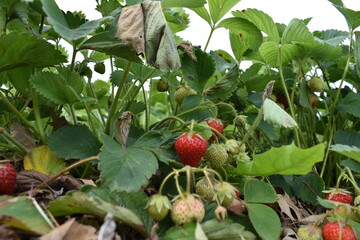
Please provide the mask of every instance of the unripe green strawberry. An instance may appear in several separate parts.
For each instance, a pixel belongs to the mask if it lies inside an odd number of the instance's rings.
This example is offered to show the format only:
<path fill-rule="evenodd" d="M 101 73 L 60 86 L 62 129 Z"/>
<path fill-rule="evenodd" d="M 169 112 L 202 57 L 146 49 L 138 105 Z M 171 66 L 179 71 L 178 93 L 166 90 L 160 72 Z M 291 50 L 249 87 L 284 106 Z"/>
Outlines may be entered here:
<path fill-rule="evenodd" d="M 232 203 L 236 196 L 235 188 L 229 183 L 227 182 L 222 182 L 215 185 L 216 192 L 216 196 L 218 199 L 221 205 L 226 207 L 230 205 Z"/>
<path fill-rule="evenodd" d="M 174 202 L 173 202 L 171 210 L 171 217 L 175 224 L 180 225 L 189 222 L 200 222 L 203 220 L 205 213 L 204 205 L 203 205 L 202 201 L 198 199 L 195 195 L 191 194 L 185 193 L 183 198 L 179 195 Z"/>
<path fill-rule="evenodd" d="M 311 225 L 302 225 L 297 231 L 297 235 L 299 239 L 304 240 L 321 240 L 322 238 L 322 233 L 321 229 L 315 226 Z"/>
<path fill-rule="evenodd" d="M 166 82 L 162 79 L 160 79 L 157 84 L 157 91 L 162 92 L 166 92 L 168 89 L 168 83 Z"/>
<path fill-rule="evenodd" d="M 147 203 L 147 206 L 146 206 L 150 216 L 156 221 L 160 221 L 165 218 L 168 213 L 170 208 L 171 208 L 171 203 L 169 199 L 165 196 L 158 194 L 156 194 L 151 196 Z"/>
<path fill-rule="evenodd" d="M 314 92 L 323 92 L 324 90 L 324 82 L 322 78 L 318 77 L 312 77 L 308 82 L 307 80 L 307 84 L 310 90 Z"/>
<path fill-rule="evenodd" d="M 214 180 L 210 178 L 208 179 L 211 181 L 211 185 L 209 182 L 207 178 L 205 177 L 203 177 L 196 183 L 195 188 L 195 192 L 202 198 L 208 202 L 210 202 L 214 200 L 215 193 L 213 185 L 214 184 Z"/>
<path fill-rule="evenodd" d="M 213 144 L 207 149 L 206 154 L 206 158 L 210 164 L 211 168 L 220 168 L 226 161 L 228 157 L 228 154 L 223 144 Z"/>
<path fill-rule="evenodd" d="M 105 72 L 105 64 L 102 62 L 97 62 L 94 67 L 94 70 L 100 74 L 104 74 Z"/>
<path fill-rule="evenodd" d="M 198 93 L 197 92 L 191 88 L 187 86 L 182 86 L 175 91 L 174 96 L 175 101 L 179 104 L 181 104 L 185 98 L 186 97 L 190 95 L 194 95 Z"/>
<path fill-rule="evenodd" d="M 225 145 L 226 151 L 227 149 L 228 154 L 235 155 L 241 152 L 245 152 L 246 148 L 245 144 L 242 144 L 240 147 L 240 142 L 239 142 L 234 139 L 229 139 L 231 140 L 226 141 Z"/>

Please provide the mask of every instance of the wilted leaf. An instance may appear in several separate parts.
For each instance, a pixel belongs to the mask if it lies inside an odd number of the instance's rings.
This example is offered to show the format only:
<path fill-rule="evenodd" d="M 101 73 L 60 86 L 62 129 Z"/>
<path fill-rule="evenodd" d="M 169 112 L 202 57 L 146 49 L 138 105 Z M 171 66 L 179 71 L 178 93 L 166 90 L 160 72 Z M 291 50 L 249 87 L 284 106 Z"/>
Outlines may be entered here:
<path fill-rule="evenodd" d="M 34 203 L 36 200 L 32 198 L 28 197 L 20 197 L 10 198 L 6 196 L 0 196 L 0 216 L 6 216 L 1 218 L 0 219 L 0 223 L 8 225 L 22 230 L 39 234 L 45 234 L 51 231 L 51 226 L 43 216 L 43 215 L 47 215 L 44 212 L 40 213 L 38 208 L 35 207 Z"/>
<path fill-rule="evenodd" d="M 129 132 L 133 115 L 131 112 L 123 112 L 121 116 L 115 121 L 115 139 L 124 147 L 126 146 L 126 142 L 128 137 Z"/>
<path fill-rule="evenodd" d="M 141 4 L 131 6 L 122 8 L 121 13 L 119 17 L 117 31 L 116 36 L 120 39 L 125 43 L 129 45 L 136 50 L 137 54 L 141 54 L 145 52 L 145 43 L 144 20 L 144 15 L 143 10 Z"/>
<path fill-rule="evenodd" d="M 161 2 L 155 1 L 147 0 L 142 4 L 145 17 L 145 37 L 146 41 L 145 45 L 146 59 L 148 63 L 158 68 L 163 71 L 169 69 L 173 70 L 181 67 L 180 60 L 178 53 L 175 40 L 173 35 L 169 27 L 166 22 L 161 6 Z"/>
<path fill-rule="evenodd" d="M 73 192 L 72 194 L 64 196 L 56 200 L 51 202 L 47 207 L 54 216 L 61 216 L 73 214 L 78 213 L 87 214 L 91 214 L 103 219 L 108 212 L 112 213 L 114 215 L 114 219 L 128 225 L 141 233 L 146 233 L 144 225 L 137 215 L 136 215 L 131 211 L 126 208 L 119 206 L 114 205 L 110 203 L 97 199 L 90 197 L 86 194 L 81 192 Z"/>
<path fill-rule="evenodd" d="M 65 223 L 54 229 L 49 233 L 40 237 L 39 240 L 75 240 L 73 239 L 82 240 L 97 240 L 98 238 L 96 234 L 96 230 L 93 226 L 80 224 L 74 220 L 76 218 L 72 218 Z"/>
<path fill-rule="evenodd" d="M 297 127 L 297 124 L 293 118 L 273 101 L 272 100 L 267 98 L 264 102 L 263 104 L 264 116 L 264 120 L 276 126 L 278 126 L 288 128 L 292 128 Z"/>
<path fill-rule="evenodd" d="M 10 132 L 11 136 L 24 146 L 28 151 L 36 147 L 35 139 L 34 138 L 32 133 L 29 129 L 22 126 L 17 123 L 13 123 L 10 128 Z"/>
<path fill-rule="evenodd" d="M 277 148 L 272 148 L 268 151 L 261 154 L 255 154 L 252 161 L 248 162 L 237 162 L 237 168 L 229 167 L 228 166 L 227 171 L 232 174 L 246 175 L 257 176 L 267 176 L 275 174 L 290 175 L 302 175 L 306 174 L 310 172 L 314 164 L 323 160 L 324 154 L 325 144 L 319 144 L 307 149 L 301 149 L 296 147 L 294 143 L 290 145 L 285 145 L 281 147 Z"/>
<path fill-rule="evenodd" d="M 48 142 L 49 148 L 53 151 L 55 155 L 64 159 L 82 159 L 84 158 L 98 155 L 101 145 L 100 141 L 97 138 L 89 129 L 86 125 L 67 125 L 62 127 L 55 132 L 49 137 Z"/>
<path fill-rule="evenodd" d="M 65 168 L 65 162 L 61 159 L 55 156 L 48 147 L 49 146 L 44 145 L 40 146 L 33 149 L 25 156 L 24 161 L 24 166 L 25 170 L 35 170 L 39 172 L 43 173 L 47 175 L 51 173 L 55 174 L 59 172 Z"/>

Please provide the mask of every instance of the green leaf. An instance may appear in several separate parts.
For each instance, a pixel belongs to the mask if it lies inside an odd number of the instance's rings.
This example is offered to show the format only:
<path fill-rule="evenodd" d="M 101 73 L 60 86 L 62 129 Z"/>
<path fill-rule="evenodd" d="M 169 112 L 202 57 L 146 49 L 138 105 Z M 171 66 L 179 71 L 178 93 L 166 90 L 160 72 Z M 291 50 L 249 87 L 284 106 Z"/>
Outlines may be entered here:
<path fill-rule="evenodd" d="M 86 22 L 80 25 L 79 24 L 75 24 L 68 19 L 66 17 L 59 8 L 54 0 L 41 0 L 42 5 L 44 10 L 48 17 L 48 22 L 53 25 L 55 31 L 68 41 L 73 41 L 85 37 L 96 30 L 102 22 L 112 19 L 112 17 L 106 17 L 99 19 Z"/>
<path fill-rule="evenodd" d="M 241 41 L 243 41 L 246 46 L 253 49 L 257 49 L 261 44 L 263 39 L 261 32 L 254 24 L 247 20 L 242 18 L 232 17 L 234 18 L 228 18 L 223 20 L 218 24 L 217 28 L 219 28 L 223 27 L 240 36 Z"/>
<path fill-rule="evenodd" d="M 50 202 L 48 206 L 49 211 L 55 216 L 61 216 L 73 214 L 89 214 L 94 215 L 102 219 L 105 217 L 108 212 L 112 213 L 115 220 L 130 226 L 141 233 L 146 234 L 146 231 L 143 223 L 135 213 L 124 207 L 106 202 L 96 198 L 91 197 L 84 193 L 80 192 L 72 192 L 71 194 L 61 197 L 55 200 Z"/>
<path fill-rule="evenodd" d="M 341 161 L 341 165 L 345 167 L 347 167 L 351 170 L 357 173 L 360 173 L 360 163 L 356 161 L 349 159 L 347 160 L 345 160 Z"/>
<path fill-rule="evenodd" d="M 245 227 L 242 225 L 238 223 L 233 223 L 230 219 L 222 220 L 224 221 L 219 221 L 215 219 L 213 219 L 202 223 L 202 227 L 208 238 L 209 239 L 225 240 L 234 239 L 238 239 L 251 240 L 256 239 L 256 236 L 252 233 L 248 231 L 245 231 Z"/>
<path fill-rule="evenodd" d="M 233 91 L 235 91 L 239 82 L 239 75 L 240 71 L 238 65 L 235 64 L 223 77 L 218 80 L 215 84 L 205 91 L 208 96 L 212 98 L 217 98 L 226 99 L 230 98 L 231 95 Z"/>
<path fill-rule="evenodd" d="M 0 214 L 2 217 L 0 220 L 0 224 L 4 224 L 26 231 L 42 235 L 47 233 L 51 231 L 53 226 L 49 225 L 48 219 L 44 219 L 43 215 L 47 215 L 43 212 L 39 213 L 39 209 L 33 204 L 37 201 L 30 197 L 24 196 L 12 198 L 7 196 L 0 196 Z"/>
<path fill-rule="evenodd" d="M 276 25 L 272 18 L 267 14 L 257 9 L 246 9 L 242 11 L 235 11 L 231 14 L 236 17 L 243 18 L 253 23 L 258 29 L 267 34 L 268 38 L 272 41 L 279 43 L 280 41 L 279 33 Z"/>
<path fill-rule="evenodd" d="M 208 3 L 209 8 L 210 12 L 211 18 L 214 24 L 215 24 L 227 13 L 239 2 L 241 1 L 239 0 L 209 0 Z"/>
<path fill-rule="evenodd" d="M 105 53 L 111 55 L 129 60 L 129 61 L 141 63 L 141 59 L 137 56 L 136 51 L 135 51 L 128 45 L 121 42 L 120 40 L 116 39 L 110 37 L 108 32 L 104 32 L 96 35 L 95 35 L 83 43 L 79 48 L 79 50 L 89 49 Z"/>
<path fill-rule="evenodd" d="M 237 162 L 237 168 L 228 167 L 227 171 L 232 174 L 244 175 L 257 176 L 267 176 L 275 174 L 290 175 L 302 175 L 306 174 L 311 171 L 312 167 L 314 164 L 323 160 L 324 154 L 325 144 L 319 144 L 307 149 L 301 149 L 297 147 L 292 143 L 291 145 L 287 145 L 277 148 L 272 148 L 268 151 L 261 154 L 256 154 L 251 162 Z"/>
<path fill-rule="evenodd" d="M 244 188 L 244 200 L 248 203 L 273 203 L 277 201 L 277 198 L 276 193 L 273 187 L 269 184 L 259 180 L 255 179 L 251 179 L 251 180 L 246 181 Z"/>
<path fill-rule="evenodd" d="M 197 223 L 191 222 L 187 223 L 186 223 L 182 226 L 175 226 L 171 228 L 167 231 L 165 236 L 161 239 L 164 240 L 196 240 L 195 236 L 196 224 Z"/>
<path fill-rule="evenodd" d="M 243 56 L 243 55 L 248 48 L 248 47 L 241 39 L 239 35 L 239 34 L 229 31 L 229 36 L 231 48 L 236 60 L 239 62 Z"/>
<path fill-rule="evenodd" d="M 330 149 L 333 151 L 337 152 L 343 155 L 353 159 L 359 162 L 360 162 L 360 148 L 353 146 L 346 145 L 340 144 L 334 144 L 336 145 L 332 145 Z"/>
<path fill-rule="evenodd" d="M 274 210 L 267 206 L 262 204 L 256 204 L 250 203 L 252 204 L 247 204 L 247 208 L 250 220 L 252 224 L 256 231 L 262 239 L 266 240 L 270 240 L 279 239 L 281 232 L 281 223 L 279 218 L 277 214 Z"/>
<path fill-rule="evenodd" d="M 328 29 L 330 30 L 320 31 L 314 31 L 313 34 L 317 41 L 321 43 L 325 43 L 330 45 L 333 46 L 338 46 L 342 44 L 345 39 L 349 38 L 349 33 L 345 31 L 343 31 L 332 29 Z"/>
<path fill-rule="evenodd" d="M 98 155 L 101 144 L 95 135 L 91 132 L 87 126 L 83 125 L 68 125 L 63 127 L 62 127 L 55 132 L 49 137 L 48 142 L 49 147 L 54 153 L 56 155 L 64 159 L 81 159 Z"/>
<path fill-rule="evenodd" d="M 202 18 L 211 26 L 212 24 L 210 15 L 205 7 L 200 7 L 196 8 L 191 8 L 191 10 L 193 10 L 196 14 Z"/>
<path fill-rule="evenodd" d="M 314 173 L 308 173 L 307 175 L 299 176 L 295 178 L 293 185 L 293 189 L 296 196 L 303 201 L 310 204 L 315 205 L 317 204 L 317 196 L 323 197 L 323 190 L 325 185 L 323 180 L 322 179 L 318 174 Z M 317 195 L 313 194 L 315 192 Z"/>
<path fill-rule="evenodd" d="M 161 3 L 157 1 L 145 1 L 142 5 L 144 13 L 145 23 L 145 52 L 147 62 L 163 71 L 168 69 L 173 70 L 181 67 L 180 60 L 175 40 L 173 35 L 167 23 L 161 8 Z"/>
<path fill-rule="evenodd" d="M 24 96 L 28 96 L 30 87 L 29 79 L 32 73 L 32 69 L 30 68 L 24 67 L 22 68 L 18 68 L 9 70 L 2 72 L 3 76 L 4 77 L 0 77 L 0 79 L 3 78 L 2 80 L 4 80 L 9 81 L 12 85 L 20 94 Z"/>
<path fill-rule="evenodd" d="M 197 95 L 190 95 L 185 98 L 182 104 L 182 108 L 183 112 L 188 112 L 184 114 L 181 114 L 180 118 L 186 121 L 194 120 L 198 121 L 202 121 L 210 117 L 216 116 L 216 107 L 209 101 L 205 101 L 201 96 Z"/>
<path fill-rule="evenodd" d="M 273 67 L 277 67 L 286 64 L 292 60 L 296 57 L 299 51 L 298 47 L 293 44 L 289 44 L 279 45 L 275 42 L 271 41 L 270 42 L 266 42 L 261 45 L 259 50 L 261 55 L 265 59 L 266 63 Z"/>
<path fill-rule="evenodd" d="M 142 186 L 146 184 L 148 180 L 155 172 L 158 166 L 157 159 L 155 155 L 151 152 L 138 146 L 124 148 L 110 137 L 106 135 L 102 135 L 103 144 L 99 158 L 99 169 L 101 172 L 101 178 L 106 181 L 111 190 L 125 191 L 129 192 L 138 190 Z"/>
<path fill-rule="evenodd" d="M 329 61 L 336 60 L 340 55 L 342 50 L 341 47 L 333 46 L 326 43 L 318 43 L 320 42 L 313 40 L 315 41 L 298 42 L 294 42 L 296 46 L 300 47 L 299 48 L 298 55 L 299 58 L 304 59 L 309 58 L 313 59 L 317 61 Z"/>
<path fill-rule="evenodd" d="M 334 140 L 336 144 L 350 145 L 360 147 L 360 132 L 355 131 L 341 130 L 337 130 L 334 136 Z"/>
<path fill-rule="evenodd" d="M 346 8 L 340 0 L 340 2 L 336 0 L 329 0 L 334 6 L 336 8 L 342 13 L 346 20 L 350 29 L 353 30 L 360 26 L 360 11 L 355 11 L 351 9 Z"/>
<path fill-rule="evenodd" d="M 195 1 L 191 0 L 162 0 L 161 3 L 162 7 L 164 8 L 179 7 L 194 8 L 198 8 L 203 6 L 206 2 L 206 0 L 199 0 Z"/>
<path fill-rule="evenodd" d="M 84 87 L 84 83 L 82 78 L 76 73 L 71 71 L 67 68 L 58 68 L 58 73 L 48 72 L 39 72 L 31 77 L 30 81 L 34 88 L 36 88 L 42 95 L 58 104 L 72 104 L 80 100 L 80 95 Z"/>
<path fill-rule="evenodd" d="M 198 48 L 196 48 L 195 53 L 197 60 L 192 59 L 186 54 L 183 55 L 182 60 L 182 71 L 185 79 L 190 87 L 192 87 L 196 92 L 202 93 L 208 81 L 215 71 L 215 61 L 210 55 Z"/>
<path fill-rule="evenodd" d="M 353 93 L 349 93 L 342 101 L 340 105 L 339 103 L 336 107 L 336 109 L 340 112 L 350 114 L 356 117 L 360 117 L 360 107 L 359 109 L 360 103 L 360 94 L 351 92 Z"/>
<path fill-rule="evenodd" d="M 282 36 L 281 41 L 282 44 L 291 43 L 294 41 L 300 41 L 298 42 L 305 41 L 312 41 L 314 38 L 304 22 L 298 19 L 292 19 L 288 26 L 285 29 Z"/>
<path fill-rule="evenodd" d="M 44 40 L 36 38 L 35 36 L 26 33 L 12 32 L 8 34 L 4 34 L 0 36 L 0 72 L 3 71 L 8 70 L 19 67 L 35 67 L 39 68 L 51 66 L 62 63 L 67 61 L 66 57 L 61 54 L 61 52 L 55 49 L 54 46 Z"/>
<path fill-rule="evenodd" d="M 143 80 L 147 79 L 151 73 L 151 78 L 156 77 L 163 75 L 163 72 L 159 70 L 152 68 L 143 64 L 133 62 L 130 67 L 130 72 L 134 75 L 136 79 Z M 115 60 L 115 66 L 118 68 L 126 69 L 127 61 L 124 59 L 120 59 L 120 58 Z"/>

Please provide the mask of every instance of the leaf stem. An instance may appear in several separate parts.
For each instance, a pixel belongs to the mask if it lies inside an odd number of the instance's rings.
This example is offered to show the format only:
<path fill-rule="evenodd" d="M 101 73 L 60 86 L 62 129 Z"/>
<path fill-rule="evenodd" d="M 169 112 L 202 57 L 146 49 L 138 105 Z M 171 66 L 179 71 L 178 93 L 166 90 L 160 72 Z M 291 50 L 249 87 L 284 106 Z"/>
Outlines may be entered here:
<path fill-rule="evenodd" d="M 205 52 L 208 46 L 212 36 L 215 29 L 215 26 L 211 26 L 211 29 L 206 43 L 204 48 L 204 52 Z"/>
<path fill-rule="evenodd" d="M 260 122 L 262 118 L 263 110 L 263 108 L 261 107 L 258 114 L 256 118 L 251 126 L 251 127 L 246 133 L 239 145 L 240 148 L 245 142 L 246 142 L 250 135 L 256 128 Z"/>
<path fill-rule="evenodd" d="M 74 70 L 75 62 L 77 51 L 76 47 L 77 46 L 73 45 L 73 50 L 71 63 L 70 67 L 70 71 L 73 71 Z"/>
<path fill-rule="evenodd" d="M 77 125 L 78 123 L 76 114 L 74 104 L 69 104 L 69 106 L 68 104 L 71 115 L 73 119 L 74 125 Z"/>
<path fill-rule="evenodd" d="M 37 126 L 38 131 L 40 135 L 41 141 L 42 139 L 43 144 L 45 144 L 47 140 L 46 137 L 43 126 L 42 125 L 39 109 L 38 96 L 36 91 L 33 87 L 32 89 L 32 93 L 33 107 L 35 118 L 35 122 Z"/>
<path fill-rule="evenodd" d="M 129 60 L 122 75 L 122 77 L 120 80 L 118 88 L 116 94 L 110 107 L 109 113 L 104 132 L 106 133 L 104 134 L 109 134 L 110 130 L 111 119 L 113 118 L 115 111 L 116 110 L 120 95 L 124 84 L 127 76 L 130 70 L 131 64 L 131 63 Z"/>

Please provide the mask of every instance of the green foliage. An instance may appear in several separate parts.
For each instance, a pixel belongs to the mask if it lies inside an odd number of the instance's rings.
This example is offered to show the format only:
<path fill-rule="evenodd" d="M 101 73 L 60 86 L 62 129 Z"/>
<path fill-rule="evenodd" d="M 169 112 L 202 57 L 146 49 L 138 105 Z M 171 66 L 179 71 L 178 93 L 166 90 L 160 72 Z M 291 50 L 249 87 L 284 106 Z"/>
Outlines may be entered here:
<path fill-rule="evenodd" d="M 276 202 L 277 198 L 276 193 L 273 187 L 270 185 L 264 182 L 259 180 L 253 179 L 254 180 L 249 180 L 245 182 L 244 191 L 245 201 L 250 203 L 272 203 Z"/>

